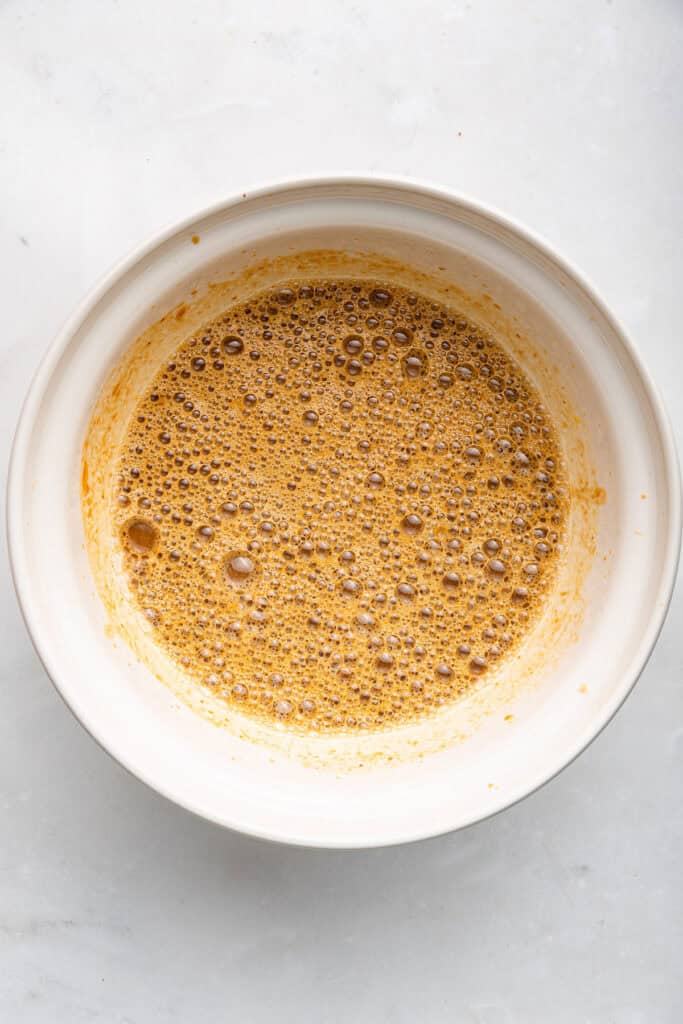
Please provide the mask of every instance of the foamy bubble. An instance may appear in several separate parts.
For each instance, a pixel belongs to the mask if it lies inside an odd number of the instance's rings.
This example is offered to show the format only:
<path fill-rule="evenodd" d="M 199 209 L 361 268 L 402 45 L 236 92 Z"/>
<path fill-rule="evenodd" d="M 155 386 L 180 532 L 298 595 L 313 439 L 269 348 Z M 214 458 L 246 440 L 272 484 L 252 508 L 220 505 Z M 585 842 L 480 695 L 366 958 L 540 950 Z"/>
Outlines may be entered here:
<path fill-rule="evenodd" d="M 256 567 L 255 563 L 248 553 L 243 551 L 233 551 L 226 556 L 224 561 L 225 573 L 228 579 L 233 582 L 244 583 L 251 577 L 254 572 Z"/>
<path fill-rule="evenodd" d="M 125 524 L 124 531 L 126 541 L 132 551 L 138 554 L 150 554 L 156 546 L 158 538 L 158 530 L 148 520 L 141 518 L 135 518 L 130 520 Z"/>

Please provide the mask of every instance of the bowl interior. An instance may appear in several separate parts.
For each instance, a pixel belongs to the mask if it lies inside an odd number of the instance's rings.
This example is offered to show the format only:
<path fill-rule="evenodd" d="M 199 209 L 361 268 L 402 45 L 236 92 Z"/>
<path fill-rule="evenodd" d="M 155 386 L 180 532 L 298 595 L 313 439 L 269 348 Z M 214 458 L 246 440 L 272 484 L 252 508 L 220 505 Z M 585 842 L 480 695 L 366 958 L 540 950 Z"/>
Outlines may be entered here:
<path fill-rule="evenodd" d="M 117 270 L 75 316 L 50 350 L 30 393 L 16 442 L 11 472 L 10 541 L 14 574 L 26 619 L 43 661 L 68 704 L 98 741 L 135 774 L 179 803 L 211 819 L 254 834 L 287 841 L 332 846 L 384 844 L 435 834 L 472 822 L 511 803 L 546 780 L 579 752 L 618 707 L 643 665 L 665 613 L 675 569 L 679 533 L 677 479 L 670 439 L 648 379 L 613 321 L 585 287 L 549 253 L 501 219 L 464 202 L 412 187 L 370 182 L 322 182 L 265 192 L 217 209 L 176 230 Z M 487 716 L 465 742 L 445 743 L 421 757 L 400 758 L 351 772 L 309 764 L 288 752 L 285 733 L 277 750 L 249 742 L 193 713 L 109 632 L 86 555 L 80 505 L 81 448 L 93 407 L 105 379 L 136 337 L 176 304 L 256 262 L 319 249 L 373 254 L 405 263 L 481 297 L 535 343 L 535 358 L 559 380 L 580 425 L 578 433 L 602 490 L 596 553 L 582 589 L 583 616 L 574 641 L 552 662 L 540 659 L 532 682 Z"/>

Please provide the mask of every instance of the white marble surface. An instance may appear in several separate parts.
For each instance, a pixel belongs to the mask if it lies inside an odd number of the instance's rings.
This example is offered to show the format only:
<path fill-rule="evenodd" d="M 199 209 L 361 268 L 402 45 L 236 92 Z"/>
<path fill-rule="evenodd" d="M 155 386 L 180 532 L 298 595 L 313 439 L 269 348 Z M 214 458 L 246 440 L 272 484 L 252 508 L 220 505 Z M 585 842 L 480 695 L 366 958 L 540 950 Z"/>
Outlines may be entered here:
<path fill-rule="evenodd" d="M 683 8 L 678 0 L 473 1 L 279 2 L 5 0 L 0 5 L 0 443 L 5 461 L 23 393 L 46 344 L 75 303 L 109 265 L 157 228 L 216 199 L 269 178 L 340 169 L 417 175 L 470 193 L 529 223 L 586 272 L 636 338 L 668 402 L 679 438 L 683 433 L 681 330 L 683 98 Z M 680 586 L 656 652 L 632 698 L 598 741 L 558 779 L 517 808 L 463 833 L 406 848 L 345 855 L 280 848 L 226 833 L 183 813 L 129 777 L 96 747 L 59 701 L 32 651 L 15 603 L 3 548 L 0 625 L 2 645 L 0 739 L 0 1020 L 13 1024 L 41 1022 L 291 1021 L 492 1024 L 673 1024 L 683 1019 L 680 965 L 683 943 L 681 761 L 683 753 L 683 597 Z"/>

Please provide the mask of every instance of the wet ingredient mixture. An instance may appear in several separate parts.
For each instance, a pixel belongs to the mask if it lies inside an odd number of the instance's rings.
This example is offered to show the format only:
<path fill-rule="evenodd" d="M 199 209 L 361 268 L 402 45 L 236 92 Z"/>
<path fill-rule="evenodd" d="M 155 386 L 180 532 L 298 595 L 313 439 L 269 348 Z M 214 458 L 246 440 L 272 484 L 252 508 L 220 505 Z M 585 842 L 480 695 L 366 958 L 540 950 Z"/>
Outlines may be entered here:
<path fill-rule="evenodd" d="M 495 339 L 464 316 L 388 282 L 343 279 L 288 284 L 233 307 L 184 342 L 141 397 L 118 456 L 114 528 L 121 542 L 129 592 L 162 648 L 184 671 L 242 713 L 308 730 L 374 730 L 411 722 L 457 699 L 499 666 L 531 628 L 555 579 L 569 505 L 561 451 L 540 395 Z"/>

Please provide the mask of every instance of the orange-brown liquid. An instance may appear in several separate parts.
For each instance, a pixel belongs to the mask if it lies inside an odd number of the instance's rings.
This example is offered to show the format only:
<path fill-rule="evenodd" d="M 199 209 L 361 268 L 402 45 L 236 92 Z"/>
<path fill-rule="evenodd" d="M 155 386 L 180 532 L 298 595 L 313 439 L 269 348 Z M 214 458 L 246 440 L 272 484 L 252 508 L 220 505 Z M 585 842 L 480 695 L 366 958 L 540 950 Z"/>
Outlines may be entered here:
<path fill-rule="evenodd" d="M 569 503 L 558 440 L 537 392 L 501 346 L 470 320 L 390 283 L 336 280 L 288 285 L 231 308 L 183 343 L 141 398 L 118 456 L 119 494 L 113 520 L 124 550 L 128 583 L 141 614 L 152 624 L 158 642 L 187 673 L 246 714 L 286 722 L 303 730 L 375 729 L 412 721 L 457 698 L 512 651 L 534 621 L 553 582 Z"/>

